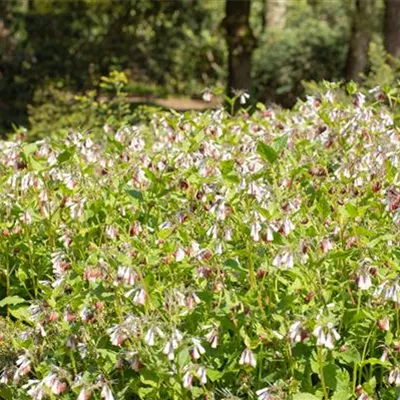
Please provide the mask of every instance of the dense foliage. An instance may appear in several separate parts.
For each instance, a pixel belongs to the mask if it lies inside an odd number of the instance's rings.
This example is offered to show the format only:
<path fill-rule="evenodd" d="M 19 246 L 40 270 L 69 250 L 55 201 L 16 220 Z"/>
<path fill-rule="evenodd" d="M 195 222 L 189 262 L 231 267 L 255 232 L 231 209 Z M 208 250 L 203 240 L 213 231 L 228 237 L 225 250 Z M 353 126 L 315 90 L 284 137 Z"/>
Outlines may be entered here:
<path fill-rule="evenodd" d="M 308 17 L 299 21 L 284 31 L 265 31 L 259 39 L 259 46 L 254 53 L 254 96 L 267 102 L 272 101 L 287 107 L 292 107 L 300 96 L 304 95 L 304 89 L 302 81 L 319 81 L 323 79 L 340 80 L 342 76 L 346 58 L 348 31 L 346 26 L 337 26 L 334 31 L 327 21 Z"/>
<path fill-rule="evenodd" d="M 125 72 L 129 79 L 129 93 L 135 96 L 144 94 L 156 96 L 173 95 L 199 96 L 204 87 L 226 86 L 227 64 L 227 53 L 224 23 L 224 1 L 200 0 L 153 1 L 149 0 L 104 1 L 100 0 L 13 0 L 0 3 L 0 136 L 12 131 L 13 124 L 41 130 L 31 117 L 30 109 L 42 107 L 52 113 L 61 100 L 63 108 L 76 94 L 82 95 L 88 90 L 93 90 L 101 77 L 116 69 Z M 270 104 L 275 103 L 290 107 L 294 105 L 298 96 L 304 96 L 302 81 L 343 80 L 351 29 L 353 2 L 342 0 L 331 2 L 316 0 L 289 1 L 284 28 L 276 30 L 262 24 L 266 0 L 251 0 L 251 25 L 257 39 L 252 65 L 252 86 L 253 98 Z M 383 1 L 376 0 L 376 17 L 370 29 L 382 38 Z M 390 75 L 397 79 L 399 75 L 397 67 Z M 76 118 L 80 125 L 79 118 L 74 112 L 70 122 Z M 380 61 L 385 62 L 386 54 L 382 53 Z M 54 112 L 61 114 L 58 107 Z"/>
<path fill-rule="evenodd" d="M 82 131 L 90 130 L 94 135 L 99 136 L 103 134 L 103 128 L 105 124 L 116 130 L 122 127 L 143 121 L 147 121 L 161 108 L 154 105 L 137 103 L 132 103 L 128 97 L 129 93 L 128 78 L 124 73 L 114 71 L 108 76 L 102 77 L 96 87 L 81 94 L 77 95 L 70 91 L 52 86 L 36 93 L 34 104 L 28 107 L 29 123 L 31 127 L 28 131 L 20 127 L 19 132 L 29 141 L 45 137 L 57 138 L 61 132 L 66 132 L 73 127 Z"/>
<path fill-rule="evenodd" d="M 0 105 L 0 132 L 13 123 L 26 124 L 26 105 L 41 102 L 38 98 L 47 86 L 77 92 L 82 92 L 93 87 L 102 75 L 106 75 L 113 69 L 126 70 L 130 78 L 132 90 L 137 95 L 146 91 L 160 96 L 159 89 L 177 94 L 199 94 L 205 86 L 219 84 L 225 73 L 224 65 L 225 51 L 223 36 L 218 30 L 223 16 L 223 3 L 186 0 L 162 1 L 137 0 L 113 1 L 74 0 L 70 1 L 48 0 L 33 0 L 31 9 L 26 9 L 27 0 L 16 0 L 0 4 L 0 90 L 2 94 Z M 1 6 L 7 11 L 2 12 Z"/>
<path fill-rule="evenodd" d="M 251 116 L 242 111 L 234 117 L 222 110 L 199 113 L 155 115 L 150 122 L 114 130 L 106 124 L 101 135 L 71 131 L 56 139 L 48 138 L 30 144 L 16 140 L 1 143 L 0 160 L 1 212 L 0 269 L 0 395 L 6 399 L 236 399 L 372 399 L 377 392 L 380 399 L 393 399 L 400 385 L 399 242 L 400 200 L 399 163 L 400 143 L 390 107 L 395 100 L 377 88 L 367 99 L 351 84 L 348 97 L 332 89 L 297 106 L 294 111 L 260 108 Z"/>

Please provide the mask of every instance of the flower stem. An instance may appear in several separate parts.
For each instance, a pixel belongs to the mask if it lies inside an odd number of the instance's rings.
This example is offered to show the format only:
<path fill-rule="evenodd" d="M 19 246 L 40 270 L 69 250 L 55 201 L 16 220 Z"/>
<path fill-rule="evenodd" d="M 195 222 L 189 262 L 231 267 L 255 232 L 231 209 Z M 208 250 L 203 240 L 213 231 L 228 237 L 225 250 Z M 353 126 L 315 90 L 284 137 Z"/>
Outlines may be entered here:
<path fill-rule="evenodd" d="M 123 316 L 121 306 L 121 300 L 120 295 L 118 290 L 118 286 L 115 286 L 115 302 L 116 312 L 119 322 L 122 323 L 123 321 Z"/>
<path fill-rule="evenodd" d="M 318 362 L 320 374 L 321 383 L 324 396 L 324 400 L 328 400 L 329 398 L 328 392 L 325 380 L 324 372 L 323 371 L 324 363 L 323 350 L 321 346 L 319 346 L 317 347 L 318 357 Z"/>
<path fill-rule="evenodd" d="M 247 241 L 247 248 L 248 264 L 249 274 L 250 288 L 253 289 L 254 289 L 256 283 L 255 280 L 255 274 L 254 269 L 253 256 L 252 252 L 253 250 L 250 241 Z"/>

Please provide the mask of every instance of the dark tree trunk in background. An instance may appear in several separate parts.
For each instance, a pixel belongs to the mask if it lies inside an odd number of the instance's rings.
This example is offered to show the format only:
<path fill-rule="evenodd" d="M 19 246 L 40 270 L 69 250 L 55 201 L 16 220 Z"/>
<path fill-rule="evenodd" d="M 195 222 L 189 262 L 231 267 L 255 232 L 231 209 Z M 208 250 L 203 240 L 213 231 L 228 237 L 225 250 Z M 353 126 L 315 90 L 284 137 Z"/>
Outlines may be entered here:
<path fill-rule="evenodd" d="M 8 14 L 8 10 L 10 3 L 7 2 L 3 0 L 0 0 L 0 20 L 4 21 L 5 20 L 7 19 Z"/>
<path fill-rule="evenodd" d="M 346 80 L 351 81 L 349 80 L 360 81 L 361 79 L 360 74 L 364 72 L 366 68 L 368 60 L 368 50 L 371 38 L 374 12 L 375 6 L 375 0 L 356 0 L 356 5 L 353 16 L 352 29 L 346 64 L 345 75 Z"/>
<path fill-rule="evenodd" d="M 225 25 L 229 56 L 228 63 L 228 96 L 232 97 L 234 92 L 242 90 L 249 91 L 251 84 L 251 61 L 252 55 L 255 45 L 255 39 L 249 23 L 250 10 L 251 0 L 226 0 L 226 14 L 224 23 Z"/>
<path fill-rule="evenodd" d="M 286 20 L 287 0 L 264 0 L 264 28 L 280 29 L 284 28 Z"/>
<path fill-rule="evenodd" d="M 400 0 L 385 0 L 384 30 L 384 42 L 385 48 L 388 53 L 394 57 L 400 57 Z"/>
<path fill-rule="evenodd" d="M 318 5 L 319 1 L 317 0 L 307 0 L 307 3 L 314 9 L 316 9 Z"/>

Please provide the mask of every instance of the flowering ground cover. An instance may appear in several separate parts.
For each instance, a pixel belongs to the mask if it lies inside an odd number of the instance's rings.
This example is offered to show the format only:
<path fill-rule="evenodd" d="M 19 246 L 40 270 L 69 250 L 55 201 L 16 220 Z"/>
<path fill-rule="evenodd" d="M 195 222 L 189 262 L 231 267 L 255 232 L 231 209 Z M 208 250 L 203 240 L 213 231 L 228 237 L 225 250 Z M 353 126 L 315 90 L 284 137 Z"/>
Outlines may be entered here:
<path fill-rule="evenodd" d="M 72 132 L 64 137 L 31 143 L 15 141 L 1 143 L 0 158 L 0 277 L 0 397 L 7 399 L 221 399 L 296 400 L 395 399 L 400 385 L 400 252 L 399 245 L 400 199 L 399 172 L 400 138 L 389 107 L 354 93 L 350 101 L 339 101 L 332 90 L 317 98 L 310 98 L 292 111 L 260 108 L 250 116 L 242 112 L 233 117 L 222 110 L 182 114 L 160 113 L 148 124 L 125 128 L 115 133 L 106 125 L 103 137 L 91 137 L 89 133 Z"/>

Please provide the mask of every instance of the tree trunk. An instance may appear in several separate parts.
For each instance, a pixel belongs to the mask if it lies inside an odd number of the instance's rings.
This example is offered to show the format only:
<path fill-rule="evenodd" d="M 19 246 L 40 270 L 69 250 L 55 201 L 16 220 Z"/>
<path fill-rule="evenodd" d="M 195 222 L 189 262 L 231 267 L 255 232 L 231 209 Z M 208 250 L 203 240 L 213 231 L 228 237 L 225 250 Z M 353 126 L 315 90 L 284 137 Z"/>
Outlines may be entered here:
<path fill-rule="evenodd" d="M 307 4 L 314 10 L 317 9 L 318 6 L 320 2 L 317 0 L 307 0 Z"/>
<path fill-rule="evenodd" d="M 281 29 L 285 27 L 286 18 L 287 0 L 264 0 L 265 14 L 264 19 L 266 28 Z"/>
<path fill-rule="evenodd" d="M 226 36 L 228 47 L 229 56 L 228 63 L 228 87 L 227 94 L 231 97 L 239 91 L 249 91 L 251 86 L 251 61 L 252 55 L 255 45 L 255 39 L 249 23 L 250 10 L 251 0 L 226 0 L 226 13 L 225 20 Z"/>
<path fill-rule="evenodd" d="M 6 20 L 8 17 L 8 13 L 10 4 L 3 0 L 0 0 L 0 20 Z"/>
<path fill-rule="evenodd" d="M 373 22 L 375 0 L 356 0 L 356 7 L 353 15 L 352 30 L 346 64 L 345 77 L 347 81 L 353 80 L 357 82 L 361 81 L 361 77 L 360 74 L 364 72 L 366 68 L 368 60 L 368 50 L 372 33 L 371 26 Z"/>
<path fill-rule="evenodd" d="M 384 30 L 384 42 L 385 48 L 388 53 L 394 57 L 400 57 L 400 0 L 385 0 Z"/>

